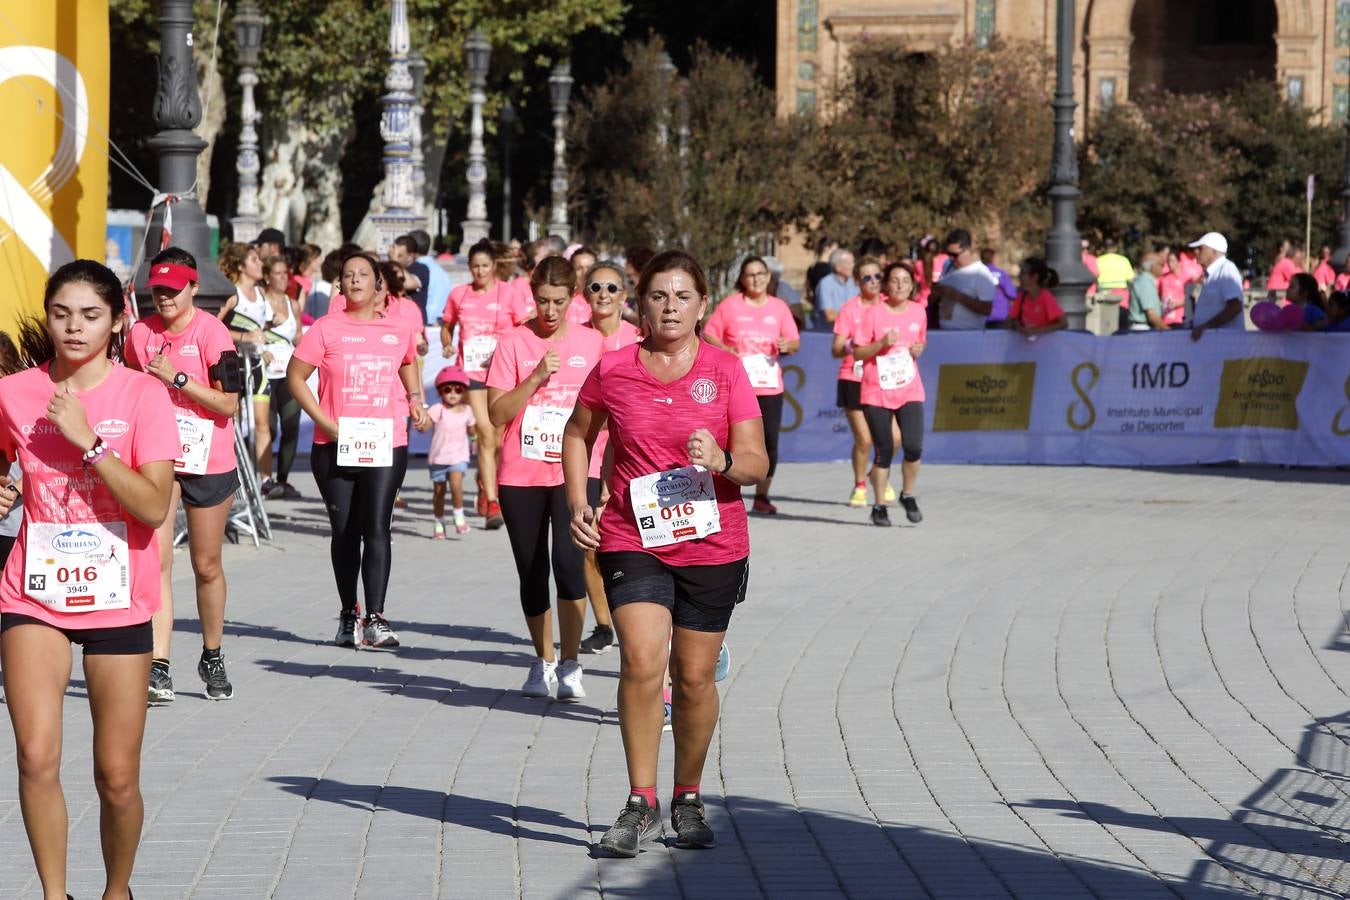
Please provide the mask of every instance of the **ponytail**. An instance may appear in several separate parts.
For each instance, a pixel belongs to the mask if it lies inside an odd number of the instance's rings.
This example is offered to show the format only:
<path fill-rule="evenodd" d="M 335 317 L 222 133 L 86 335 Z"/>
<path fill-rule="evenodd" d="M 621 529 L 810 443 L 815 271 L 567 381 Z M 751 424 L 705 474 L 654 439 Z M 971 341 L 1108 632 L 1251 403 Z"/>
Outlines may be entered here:
<path fill-rule="evenodd" d="M 1048 266 L 1047 262 L 1042 257 L 1030 257 L 1023 260 L 1021 265 L 1023 270 L 1035 276 L 1040 286 L 1044 289 L 1054 289 L 1060 285 L 1060 277 L 1056 270 Z"/>

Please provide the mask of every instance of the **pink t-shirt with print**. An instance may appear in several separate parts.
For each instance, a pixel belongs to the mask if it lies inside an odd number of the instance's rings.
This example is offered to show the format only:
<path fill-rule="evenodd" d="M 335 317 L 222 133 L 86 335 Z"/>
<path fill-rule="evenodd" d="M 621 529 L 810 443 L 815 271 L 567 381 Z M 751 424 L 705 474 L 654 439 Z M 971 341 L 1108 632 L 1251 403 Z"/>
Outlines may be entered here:
<path fill-rule="evenodd" d="M 870 304 L 864 303 L 860 295 L 847 300 L 840 309 L 835 319 L 833 331 L 835 335 L 853 339 L 857 345 L 857 328 L 866 312 L 879 301 L 874 301 Z M 862 378 L 853 356 L 849 354 L 842 359 L 837 380 L 853 382 L 861 382 Z"/>
<path fill-rule="evenodd" d="M 872 359 L 865 361 L 860 393 L 862 404 L 894 410 L 909 402 L 921 402 L 926 398 L 917 362 L 911 356 L 912 378 L 905 384 L 896 388 L 882 389 L 878 357 L 908 355 L 913 344 L 926 342 L 927 316 L 925 309 L 910 301 L 898 314 L 889 304 L 883 302 L 872 306 L 859 324 L 855 342 L 859 345 L 871 344 L 882 338 L 892 328 L 899 332 L 899 340 Z"/>
<path fill-rule="evenodd" d="M 720 531 L 707 537 L 644 550 L 631 504 L 629 482 L 636 478 L 688 465 L 687 444 L 690 433 L 706 427 L 720 447 L 727 448 L 732 425 L 761 416 L 757 397 L 737 356 L 702 342 L 690 372 L 668 384 L 660 381 L 641 363 L 639 344 L 606 354 L 584 385 L 578 400 L 597 415 L 606 415 L 613 449 L 613 469 L 610 480 L 610 499 L 600 522 L 601 552 L 635 551 L 648 553 L 673 566 L 714 565 L 740 560 L 749 554 L 747 518 L 740 486 L 728 479 L 713 475 L 720 516 Z"/>
<path fill-rule="evenodd" d="M 399 374 L 401 366 L 414 361 L 420 328 L 415 332 L 410 330 L 406 319 L 390 316 L 358 321 L 345 313 L 324 315 L 306 330 L 294 352 L 294 357 L 317 368 L 319 377 L 318 399 L 321 409 L 335 424 L 340 417 L 389 418 L 393 420 L 394 447 L 407 446 L 407 399 Z M 333 439 L 321 428 L 314 428 L 315 445 L 332 443 Z M 403 397 L 402 412 L 396 401 L 398 395 Z"/>
<path fill-rule="evenodd" d="M 208 369 L 218 363 L 222 354 L 236 350 L 228 328 L 216 317 L 200 309 L 194 309 L 186 327 L 178 334 L 169 333 L 161 316 L 154 313 L 132 325 L 128 334 L 125 350 L 127 363 L 133 368 L 144 371 L 152 359 L 162 351 L 176 370 L 186 374 L 194 382 L 208 386 L 212 384 Z M 207 459 L 205 474 L 222 474 L 236 469 L 233 417 L 206 410 L 188 397 L 183 391 L 170 387 L 169 396 L 178 414 L 212 421 L 212 437 Z"/>
<path fill-rule="evenodd" d="M 424 337 L 424 324 L 420 308 L 409 298 L 398 296 L 392 296 L 387 299 L 385 308 L 382 312 L 385 317 L 401 323 L 414 332 L 414 348 L 420 345 L 420 339 Z M 396 381 L 391 399 L 395 415 L 404 418 L 410 415 L 410 406 L 408 398 L 401 381 Z M 333 297 L 327 314 L 344 313 L 347 305 L 344 296 L 339 293 Z"/>
<path fill-rule="evenodd" d="M 621 320 L 618 329 L 612 334 L 603 338 L 603 347 L 606 352 L 612 352 L 637 343 L 641 340 L 641 333 L 636 327 L 629 323 Z M 609 441 L 608 429 L 603 429 L 598 436 L 592 451 L 588 478 L 600 478 L 604 455 Z"/>
<path fill-rule="evenodd" d="M 777 363 L 780 354 L 777 345 L 778 338 L 799 339 L 798 329 L 787 304 L 779 298 L 768 296 L 763 305 L 752 305 L 738 292 L 730 295 L 720 303 L 704 327 L 704 334 L 723 345 L 740 357 L 763 355 Z M 783 393 L 781 366 L 775 366 L 774 385 L 754 389 L 758 396 L 771 396 Z"/>
<path fill-rule="evenodd" d="M 552 407 L 566 409 L 569 417 L 582 383 L 603 354 L 602 337 L 593 329 L 568 324 L 561 339 L 549 341 L 539 337 L 528 324 L 515 329 L 501 338 L 485 381 L 489 389 L 513 390 L 530 376 L 548 350 L 555 350 L 560 359 L 560 367 L 529 399 L 526 405 L 506 427 L 500 450 L 498 483 L 506 486 L 552 487 L 563 483 L 561 458 L 544 460 L 524 458 L 522 447 L 523 423 L 529 407 Z"/>
<path fill-rule="evenodd" d="M 82 449 L 72 445 L 46 417 L 47 407 L 56 390 L 47 364 L 0 379 L 0 456 L 18 461 L 23 471 L 23 521 L 0 581 L 0 612 L 26 615 L 65 629 L 122 628 L 147 622 L 161 605 L 159 549 L 154 529 L 131 515 L 120 505 L 98 473 L 83 464 Z M 29 522 L 70 524 L 123 522 L 126 526 L 130 573 L 130 606 L 126 609 L 105 609 L 82 613 L 64 612 L 39 602 L 26 594 L 24 575 Z M 156 377 L 117 365 L 97 387 L 76 394 L 94 431 L 134 470 L 150 462 L 176 460 L 181 450 L 174 410 L 167 388 Z"/>
<path fill-rule="evenodd" d="M 517 289 L 495 280 L 492 286 L 483 291 L 475 291 L 471 284 L 460 285 L 451 290 L 441 321 L 458 324 L 457 356 L 461 367 L 470 378 L 476 381 L 484 381 L 490 362 L 480 364 L 476 353 L 472 362 L 465 358 L 465 345 L 476 339 L 499 339 L 522 321 L 522 310 Z"/>
<path fill-rule="evenodd" d="M 453 465 L 470 460 L 468 432 L 476 423 L 471 409 L 465 401 L 453 407 L 437 401 L 427 409 L 433 423 L 427 464 L 438 466 Z"/>

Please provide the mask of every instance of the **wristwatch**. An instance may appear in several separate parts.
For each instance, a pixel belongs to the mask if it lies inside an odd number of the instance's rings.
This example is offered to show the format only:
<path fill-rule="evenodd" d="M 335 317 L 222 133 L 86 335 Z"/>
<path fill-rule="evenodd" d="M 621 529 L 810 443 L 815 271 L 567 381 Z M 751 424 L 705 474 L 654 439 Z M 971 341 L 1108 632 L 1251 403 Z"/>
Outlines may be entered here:
<path fill-rule="evenodd" d="M 186 372 L 179 372 L 174 377 L 172 381 L 173 386 L 180 390 L 186 386 L 190 379 Z"/>
<path fill-rule="evenodd" d="M 724 475 L 729 471 L 733 464 L 733 460 L 732 455 L 728 448 L 723 450 L 725 460 L 725 464 L 719 473 Z"/>

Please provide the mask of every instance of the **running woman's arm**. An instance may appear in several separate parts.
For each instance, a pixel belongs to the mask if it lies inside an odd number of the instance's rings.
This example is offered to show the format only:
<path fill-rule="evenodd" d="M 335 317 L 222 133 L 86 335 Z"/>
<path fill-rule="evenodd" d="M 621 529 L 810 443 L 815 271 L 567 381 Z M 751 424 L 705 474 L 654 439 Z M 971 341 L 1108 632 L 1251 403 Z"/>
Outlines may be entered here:
<path fill-rule="evenodd" d="M 238 302 L 238 296 L 237 293 L 228 298 L 217 313 L 217 318 L 224 322 L 228 323 L 231 314 Z"/>
<path fill-rule="evenodd" d="M 895 343 L 898 338 L 898 332 L 894 329 L 889 329 L 879 340 L 863 345 L 853 347 L 853 355 L 855 359 L 864 361 L 873 358 Z"/>
<path fill-rule="evenodd" d="M 288 365 L 287 372 L 287 386 L 292 396 L 312 421 L 333 439 L 337 439 L 338 429 L 337 424 L 333 422 L 323 413 L 318 400 L 308 386 L 307 379 L 315 370 L 314 366 L 298 358 L 293 356 Z"/>
<path fill-rule="evenodd" d="M 0 475 L 0 519 L 4 518 L 11 511 L 21 492 L 21 484 L 12 481 L 8 476 Z M 0 464 L 7 467 L 7 463 L 0 454 Z"/>
<path fill-rule="evenodd" d="M 489 415 L 492 424 L 499 427 L 510 423 L 526 406 L 530 398 L 560 366 L 560 357 L 556 350 L 549 348 L 532 373 L 511 391 L 488 387 Z M 499 362 L 494 358 L 493 366 Z"/>
<path fill-rule="evenodd" d="M 572 513 L 570 531 L 574 542 L 581 550 L 595 550 L 600 546 L 596 512 L 589 504 L 587 493 L 590 458 L 595 442 L 607 419 L 606 413 L 596 414 L 582 402 L 578 401 L 563 433 L 562 460 L 568 506 Z"/>
<path fill-rule="evenodd" d="M 407 396 L 414 425 L 420 433 L 426 431 L 432 424 L 427 411 L 424 394 L 424 389 L 420 381 L 419 367 L 415 361 L 401 366 L 399 370 L 400 379 L 407 392 Z"/>
<path fill-rule="evenodd" d="M 730 425 L 729 446 L 723 449 L 717 445 L 711 433 L 705 429 L 699 429 L 692 434 L 689 441 L 691 464 L 699 464 L 743 487 L 758 483 L 767 475 L 769 464 L 768 455 L 764 442 L 763 420 L 759 416 Z M 727 454 L 729 449 L 732 459 L 729 469 Z"/>
<path fill-rule="evenodd" d="M 223 392 L 220 381 L 213 381 L 211 385 L 201 384 L 190 377 L 180 391 L 183 395 L 208 411 L 219 415 L 231 417 L 236 416 L 238 409 L 238 394 Z M 167 357 L 160 353 L 151 358 L 143 370 L 157 377 L 168 387 L 173 387 L 174 379 L 179 373 Z M 140 368 L 129 356 L 127 362 L 130 367 Z"/>
<path fill-rule="evenodd" d="M 851 353 L 851 337 L 844 334 L 840 334 L 836 333 L 834 336 L 831 351 L 832 358 L 841 359 L 846 358 Z"/>

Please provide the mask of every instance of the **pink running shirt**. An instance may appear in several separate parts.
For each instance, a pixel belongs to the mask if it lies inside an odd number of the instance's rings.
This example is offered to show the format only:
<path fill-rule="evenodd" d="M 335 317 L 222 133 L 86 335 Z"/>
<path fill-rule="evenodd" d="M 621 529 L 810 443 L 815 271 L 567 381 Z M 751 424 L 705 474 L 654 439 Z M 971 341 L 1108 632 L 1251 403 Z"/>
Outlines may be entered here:
<path fill-rule="evenodd" d="M 1267 281 L 1267 288 L 1271 290 L 1287 290 L 1290 284 L 1293 275 L 1302 271 L 1294 261 L 1287 257 L 1282 257 L 1272 268 Z"/>
<path fill-rule="evenodd" d="M 908 355 L 910 345 L 926 342 L 927 316 L 925 309 L 910 301 L 901 312 L 897 313 L 884 301 L 871 307 L 860 323 L 854 341 L 859 345 L 871 344 L 882 338 L 889 329 L 898 329 L 900 336 L 899 341 L 865 363 L 860 393 L 862 404 L 894 410 L 909 402 L 922 402 L 926 396 L 916 360 L 912 360 L 913 368 L 912 380 L 900 387 L 885 390 L 881 387 L 878 360 L 880 356 Z"/>
<path fill-rule="evenodd" d="M 879 298 L 871 304 L 865 304 L 860 295 L 847 300 L 840 309 L 835 319 L 833 331 L 835 335 L 853 339 L 857 345 L 857 327 L 870 308 L 880 302 Z M 855 359 L 850 353 L 842 359 L 837 380 L 852 382 L 861 382 L 862 376 L 858 372 Z"/>
<path fill-rule="evenodd" d="M 490 356 L 486 364 L 475 364 L 471 367 L 465 356 L 465 345 L 473 339 L 499 339 L 521 322 L 522 308 L 517 291 L 495 280 L 489 289 L 479 292 L 474 290 L 471 284 L 457 286 L 451 291 L 441 321 L 458 324 L 457 358 L 462 369 L 473 381 L 483 381 L 490 365 Z"/>
<path fill-rule="evenodd" d="M 573 295 L 567 308 L 565 316 L 568 322 L 579 325 L 589 326 L 592 314 L 590 307 L 581 292 Z"/>
<path fill-rule="evenodd" d="M 293 357 L 317 368 L 319 377 L 318 399 L 322 410 L 335 424 L 340 417 L 389 418 L 394 421 L 394 448 L 407 446 L 407 398 L 399 373 L 400 366 L 415 361 L 418 332 L 410 332 L 407 320 L 388 316 L 365 321 L 355 319 L 345 313 L 324 315 L 305 331 Z M 314 444 L 328 444 L 334 441 L 322 428 L 314 428 Z M 396 398 L 403 397 L 401 412 Z"/>
<path fill-rule="evenodd" d="M 1026 293 L 1020 291 L 1010 307 L 1009 320 L 1018 322 L 1027 327 L 1040 327 L 1049 324 L 1065 314 L 1053 295 L 1048 289 L 1043 289 L 1033 298 L 1028 299 Z"/>
<path fill-rule="evenodd" d="M 762 306 L 750 305 L 741 292 L 730 294 L 722 301 L 704 326 L 704 333 L 741 357 L 763 354 L 776 362 L 780 358 L 776 342 L 780 338 L 799 340 L 799 332 L 787 303 L 770 295 Z M 780 365 L 776 372 L 776 386 L 753 389 L 758 396 L 771 396 L 781 394 L 784 390 Z"/>
<path fill-rule="evenodd" d="M 420 308 L 409 298 L 398 296 L 389 296 L 383 314 L 387 318 L 401 323 L 414 332 L 413 343 L 415 350 L 424 334 L 425 326 Z M 391 398 L 395 416 L 405 418 L 410 415 L 410 406 L 408 398 L 401 381 L 396 379 L 393 394 Z M 339 293 L 332 298 L 327 314 L 344 313 L 347 306 L 345 296 Z"/>
<path fill-rule="evenodd" d="M 430 446 L 428 453 L 428 465 L 444 466 L 467 462 L 470 457 L 468 430 L 477 424 L 467 401 L 451 408 L 438 400 L 427 409 L 433 423 Z"/>
<path fill-rule="evenodd" d="M 606 352 L 612 352 L 637 343 L 641 340 L 641 335 L 638 329 L 627 321 L 621 321 L 618 329 L 612 334 L 603 338 L 603 347 Z M 597 437 L 591 456 L 589 474 L 590 478 L 600 478 L 604 454 L 608 445 L 609 439 L 608 429 L 603 429 Z"/>
<path fill-rule="evenodd" d="M 513 390 L 528 378 L 549 349 L 555 350 L 560 358 L 561 366 L 529 399 L 526 405 L 506 427 L 501 445 L 498 478 L 499 484 L 528 487 L 552 487 L 563 483 L 561 458 L 545 460 L 527 459 L 522 454 L 522 426 L 529 407 L 553 407 L 566 409 L 569 417 L 582 384 L 603 354 L 602 337 L 592 329 L 568 324 L 566 333 L 560 340 L 548 341 L 539 337 L 529 325 L 518 327 L 501 338 L 486 380 L 487 387 L 507 391 Z"/>
<path fill-rule="evenodd" d="M 236 349 L 228 329 L 218 318 L 200 309 L 195 309 L 186 327 L 179 335 L 169 333 L 161 316 L 156 312 L 133 324 L 128 334 L 125 350 L 128 365 L 143 372 L 153 357 L 162 350 L 176 370 L 188 375 L 192 381 L 211 387 L 208 369 L 218 363 L 222 354 Z M 206 410 L 178 389 L 169 387 L 169 394 L 176 411 L 184 415 L 207 420 L 213 422 L 212 435 L 205 474 L 221 474 L 236 470 L 233 418 Z"/>
<path fill-rule="evenodd" d="M 49 363 L 0 379 L 0 456 L 17 459 L 23 471 L 23 521 L 0 582 L 0 613 L 20 613 L 66 629 L 114 628 L 141 624 L 148 621 L 161 604 L 159 549 L 154 529 L 131 515 L 118 502 L 96 471 L 83 465 L 82 450 L 70 443 L 46 417 L 46 409 L 57 388 L 49 376 Z M 131 583 L 130 608 L 71 613 L 46 606 L 24 593 L 24 572 L 29 522 L 70 524 L 122 522 L 126 523 Z M 134 469 L 151 462 L 176 460 L 181 450 L 174 410 L 167 388 L 155 377 L 117 364 L 101 384 L 77 395 L 95 432 L 121 456 L 122 462 Z"/>
<path fill-rule="evenodd" d="M 699 428 L 707 428 L 720 446 L 726 449 L 732 425 L 761 416 L 757 398 L 738 357 L 702 342 L 689 373 L 669 383 L 661 383 L 641 362 L 638 344 L 605 355 L 584 385 L 578 400 L 597 415 L 607 415 L 613 450 L 614 463 L 610 483 L 611 496 L 601 519 L 601 552 L 635 551 L 647 553 L 672 566 L 713 565 L 741 560 L 749 554 L 747 517 L 740 486 L 726 478 L 713 477 L 719 507 L 721 531 L 704 538 L 644 550 L 632 509 L 628 485 L 632 479 L 688 465 L 687 440 Z"/>

